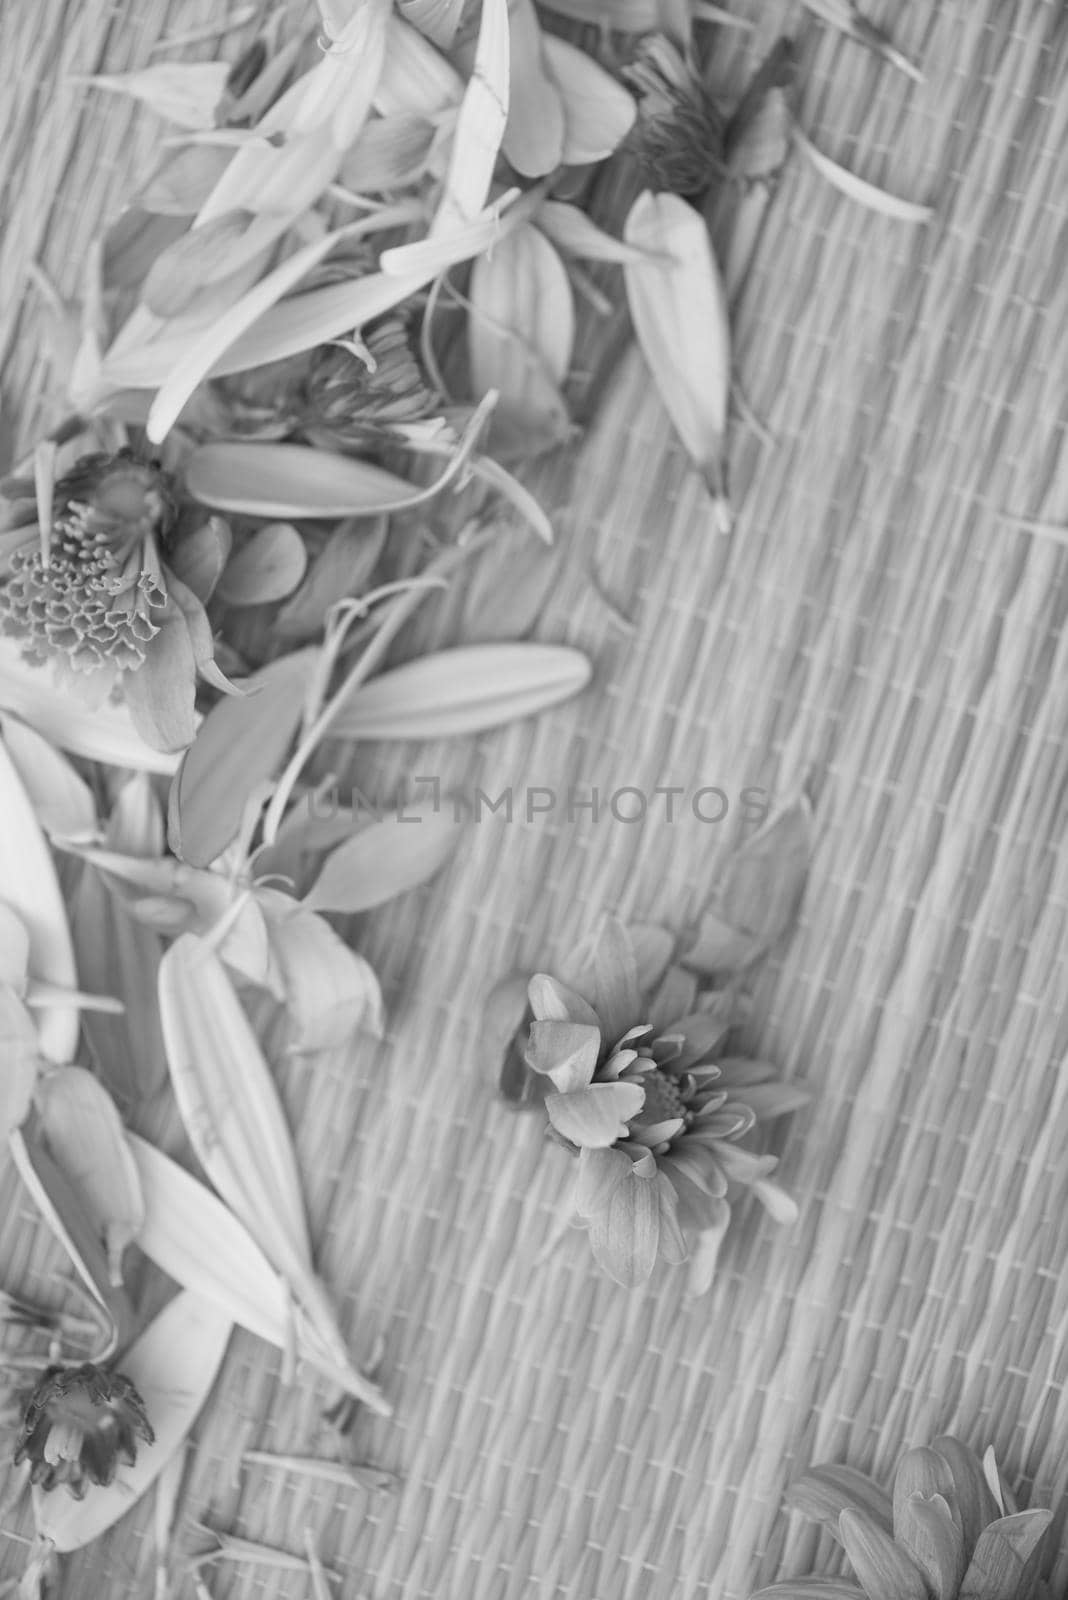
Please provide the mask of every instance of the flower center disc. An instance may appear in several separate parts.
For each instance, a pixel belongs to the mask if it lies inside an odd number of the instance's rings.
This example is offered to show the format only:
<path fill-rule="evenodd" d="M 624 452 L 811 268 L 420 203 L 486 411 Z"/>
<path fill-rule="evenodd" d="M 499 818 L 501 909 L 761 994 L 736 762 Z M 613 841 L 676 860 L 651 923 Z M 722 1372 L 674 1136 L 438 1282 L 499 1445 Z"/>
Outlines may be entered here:
<path fill-rule="evenodd" d="M 676 1079 L 655 1068 L 643 1075 L 641 1080 L 645 1093 L 645 1101 L 642 1112 L 642 1121 L 649 1125 L 680 1117 L 689 1120 L 684 1100 Z"/>

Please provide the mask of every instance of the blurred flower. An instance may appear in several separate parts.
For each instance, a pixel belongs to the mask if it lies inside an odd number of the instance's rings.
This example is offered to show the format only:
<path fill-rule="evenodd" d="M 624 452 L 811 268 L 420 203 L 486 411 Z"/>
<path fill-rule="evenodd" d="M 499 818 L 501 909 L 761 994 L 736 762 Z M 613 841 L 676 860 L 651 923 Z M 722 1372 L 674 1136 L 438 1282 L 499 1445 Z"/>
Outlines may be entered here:
<path fill-rule="evenodd" d="M 151 1445 L 155 1438 L 141 1398 L 131 1381 L 121 1374 L 87 1363 L 73 1368 L 51 1367 L 42 1375 L 27 1406 L 15 1452 L 15 1465 L 27 1459 L 31 1464 L 30 1481 L 47 1491 L 62 1483 L 75 1498 L 81 1499 L 90 1484 L 107 1485 L 113 1480 L 120 1459 L 131 1465 L 136 1461 L 138 1439 Z"/>
<path fill-rule="evenodd" d="M 425 380 L 422 366 L 412 349 L 408 329 L 402 317 L 389 315 L 365 327 L 358 341 L 321 345 L 312 355 L 297 403 L 301 430 L 316 442 L 331 446 L 362 445 L 440 414 L 441 401 Z"/>
<path fill-rule="evenodd" d="M 690 59 L 665 35 L 657 33 L 640 40 L 634 61 L 625 69 L 625 76 L 639 97 L 638 118 L 632 140 L 651 187 L 685 196 L 702 194 L 723 169 L 723 143 L 725 120 Z"/>
<path fill-rule="evenodd" d="M 691 1282 L 695 1290 L 708 1286 L 719 1243 L 730 1221 L 730 1188 L 749 1188 L 778 1222 L 795 1220 L 796 1205 L 770 1178 L 778 1159 L 746 1148 L 739 1142 L 760 1121 L 796 1108 L 806 1096 L 794 1087 L 777 1083 L 768 1064 L 724 1056 L 723 1047 L 734 1018 L 734 998 L 729 991 L 714 992 L 700 1009 L 669 1026 L 656 1026 L 642 1019 L 657 1011 L 657 999 L 644 1004 L 635 981 L 636 966 L 627 933 L 611 923 L 598 951 L 598 1008 L 548 975 L 535 975 L 528 990 L 533 1015 L 526 1052 L 527 1067 L 550 1078 L 555 1091 L 544 1100 L 552 1137 L 579 1158 L 574 1203 L 579 1222 L 588 1229 L 595 1258 L 616 1281 L 632 1286 L 648 1278 L 659 1255 L 673 1264 L 692 1257 Z M 618 959 L 605 959 L 604 945 L 615 946 Z"/>
<path fill-rule="evenodd" d="M 791 1487 L 787 1502 L 795 1509 L 822 1522 L 843 1547 L 853 1567 L 857 1583 L 811 1577 L 778 1583 L 760 1591 L 752 1600 L 797 1600 L 824 1591 L 846 1600 L 930 1600 L 1045 1600 L 1048 1592 L 1041 1579 L 1052 1512 L 1045 1510 L 1020 1511 L 1000 1474 L 991 1448 L 981 1460 L 955 1437 L 942 1436 L 929 1447 L 908 1449 L 899 1462 L 890 1495 L 866 1475 L 845 1466 L 814 1467 Z"/>
<path fill-rule="evenodd" d="M 162 550 L 176 519 L 176 501 L 166 476 L 155 466 L 124 449 L 114 456 L 99 454 L 84 457 L 53 486 L 51 527 L 39 529 L 32 485 L 19 479 L 7 482 L 0 545 L 0 630 L 17 641 L 28 663 L 53 665 L 62 683 L 98 706 L 120 687 L 139 734 L 156 749 L 180 749 L 193 738 L 195 685 L 198 669 L 220 687 L 230 687 L 212 673 L 211 629 L 200 600 L 164 563 Z"/>

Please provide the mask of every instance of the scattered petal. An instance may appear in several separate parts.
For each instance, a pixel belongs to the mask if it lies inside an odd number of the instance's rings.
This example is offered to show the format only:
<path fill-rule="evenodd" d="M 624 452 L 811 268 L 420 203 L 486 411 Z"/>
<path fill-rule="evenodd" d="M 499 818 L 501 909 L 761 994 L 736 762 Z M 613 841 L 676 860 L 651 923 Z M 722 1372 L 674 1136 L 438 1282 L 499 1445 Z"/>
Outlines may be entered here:
<path fill-rule="evenodd" d="M 225 90 L 229 67 L 225 62 L 182 63 L 160 63 L 124 74 L 75 77 L 70 81 L 83 82 L 106 91 L 131 95 L 149 105 L 156 114 L 184 128 L 205 129 L 215 126 L 216 113 Z"/>
<path fill-rule="evenodd" d="M 580 692 L 590 679 L 590 662 L 581 652 L 560 646 L 517 643 L 456 648 L 423 656 L 374 678 L 350 696 L 331 725 L 331 737 L 372 740 L 423 739 L 454 737 L 490 729 L 548 708 Z"/>
<path fill-rule="evenodd" d="M 458 845 L 463 824 L 455 818 L 450 804 L 437 809 L 425 804 L 399 808 L 397 814 L 375 821 L 330 853 L 303 903 L 308 910 L 354 913 L 374 908 L 427 881 L 445 866 Z"/>
<path fill-rule="evenodd" d="M 209 714 L 184 759 L 172 785 L 168 823 L 169 841 L 176 854 L 194 866 L 209 866 L 237 834 L 250 795 L 279 769 L 300 724 L 307 689 L 321 657 L 317 648 L 293 652 L 268 665 L 246 682 L 247 695 L 220 700 Z"/>
<path fill-rule="evenodd" d="M 934 214 L 933 207 L 896 196 L 866 181 L 828 157 L 811 142 L 799 127 L 795 125 L 794 136 L 796 142 L 818 172 L 844 195 L 869 209 L 903 222 L 920 223 L 928 221 Z"/>
<path fill-rule="evenodd" d="M 728 528 L 724 459 L 731 366 L 730 339 L 726 295 L 705 224 L 699 214 L 676 194 L 643 192 L 635 202 L 624 225 L 624 241 L 649 252 L 666 252 L 669 257 L 623 265 L 627 295 L 638 341 L 675 428 L 716 503 L 719 526 Z"/>
<path fill-rule="evenodd" d="M 37 1095 L 40 1130 L 45 1146 L 81 1200 L 89 1220 L 105 1247 L 112 1285 L 122 1285 L 122 1258 L 127 1245 L 136 1239 L 144 1218 L 144 1204 L 137 1171 L 125 1141 L 124 1129 L 111 1097 L 92 1074 L 80 1067 L 60 1067 L 42 1075 Z"/>
<path fill-rule="evenodd" d="M 264 604 L 280 601 L 293 593 L 304 577 L 308 562 L 306 547 L 297 530 L 288 522 L 273 522 L 259 529 L 228 563 L 217 586 L 218 598 L 229 606 L 240 606 Z"/>
<path fill-rule="evenodd" d="M 637 109 L 634 97 L 585 52 L 555 35 L 545 34 L 543 41 L 545 64 L 549 75 L 556 85 L 564 105 L 565 133 L 561 159 L 566 165 L 581 165 L 605 159 L 618 148 L 634 125 Z"/>
<path fill-rule="evenodd" d="M 4 824 L 0 832 L 0 886 L 5 905 L 17 914 L 29 936 L 29 977 L 63 989 L 78 989 L 72 941 L 66 911 L 52 857 L 37 820 L 29 794 L 20 779 L 6 743 L 0 739 L 0 812 Z M 40 1053 L 52 1062 L 63 1063 L 72 1060 L 77 1046 L 79 1023 L 77 1008 L 69 1005 L 48 1005 L 36 1013 Z"/>

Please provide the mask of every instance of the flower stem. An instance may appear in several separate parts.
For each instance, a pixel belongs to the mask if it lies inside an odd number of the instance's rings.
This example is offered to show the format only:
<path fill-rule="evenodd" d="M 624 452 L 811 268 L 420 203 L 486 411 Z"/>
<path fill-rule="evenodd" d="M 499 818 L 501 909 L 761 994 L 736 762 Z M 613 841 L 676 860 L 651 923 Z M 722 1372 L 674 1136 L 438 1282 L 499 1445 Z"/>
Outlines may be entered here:
<path fill-rule="evenodd" d="M 454 544 L 440 554 L 426 568 L 421 586 L 408 588 L 397 599 L 378 631 L 331 699 L 326 703 L 305 732 L 278 782 L 264 816 L 262 841 L 269 845 L 275 841 L 292 791 L 304 767 L 347 699 L 370 675 L 383 659 L 389 647 L 405 623 L 427 596 L 440 586 L 427 580 L 448 577 L 470 556 L 486 545 L 494 536 L 494 528 L 482 530 L 464 544 Z"/>

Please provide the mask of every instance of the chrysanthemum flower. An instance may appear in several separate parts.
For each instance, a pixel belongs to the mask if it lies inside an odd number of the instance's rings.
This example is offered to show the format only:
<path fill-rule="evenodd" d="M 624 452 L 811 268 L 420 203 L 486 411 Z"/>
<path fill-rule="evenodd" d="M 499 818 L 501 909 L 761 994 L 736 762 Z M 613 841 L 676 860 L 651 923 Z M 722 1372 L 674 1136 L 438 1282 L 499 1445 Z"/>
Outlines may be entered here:
<path fill-rule="evenodd" d="M 659 1255 L 673 1264 L 692 1258 L 691 1287 L 706 1288 L 721 1239 L 730 1221 L 730 1191 L 747 1187 L 780 1223 L 796 1219 L 796 1204 L 770 1179 L 778 1158 L 749 1150 L 740 1142 L 758 1122 L 796 1108 L 806 1097 L 794 1087 L 777 1083 L 770 1065 L 722 1054 L 734 1016 L 733 998 L 722 990 L 711 995 L 706 1006 L 665 1027 L 642 1019 L 658 1012 L 657 998 L 644 1009 L 624 929 L 612 924 L 605 939 L 617 942 L 620 956 L 615 975 L 593 1004 L 553 978 L 539 973 L 530 982 L 529 995 L 533 1016 L 525 1058 L 531 1070 L 549 1077 L 554 1089 L 544 1100 L 552 1136 L 579 1159 L 574 1205 L 599 1264 L 617 1281 L 630 1287 L 648 1278 Z"/>
<path fill-rule="evenodd" d="M 1045 1600 L 1047 1591 L 1041 1577 L 1052 1514 L 1049 1510 L 1020 1510 L 998 1470 L 992 1449 L 981 1460 L 957 1438 L 943 1435 L 930 1446 L 910 1449 L 901 1457 L 890 1494 L 865 1475 L 846 1466 L 816 1466 L 791 1487 L 787 1499 L 794 1508 L 822 1522 L 845 1549 L 857 1582 L 808 1576 L 766 1587 L 753 1600 L 862 1600 L 1011 1600 Z"/>
<path fill-rule="evenodd" d="M 641 41 L 635 60 L 625 69 L 625 75 L 639 97 L 638 118 L 631 140 L 653 188 L 693 197 L 704 192 L 724 166 L 723 149 L 725 119 L 698 73 L 676 45 L 663 34 L 650 34 Z"/>
<path fill-rule="evenodd" d="M 14 1457 L 16 1465 L 27 1459 L 31 1465 L 31 1482 L 48 1491 L 62 1484 L 79 1500 L 90 1484 L 107 1485 L 112 1481 L 121 1460 L 132 1466 L 136 1459 L 138 1439 L 150 1445 L 155 1438 L 141 1398 L 131 1381 L 121 1374 L 87 1363 L 71 1368 L 50 1367 L 39 1380 L 26 1409 Z"/>
<path fill-rule="evenodd" d="M 51 528 L 42 540 L 31 484 L 16 479 L 3 486 L 8 503 L 0 527 L 0 630 L 18 641 L 28 662 L 53 665 L 64 684 L 97 705 L 120 688 L 140 735 L 156 749 L 179 749 L 192 740 L 196 675 L 212 666 L 211 631 L 200 599 L 166 567 L 161 548 L 176 519 L 176 505 L 167 479 L 159 469 L 126 449 L 113 456 L 100 454 L 84 457 L 54 486 Z"/>

